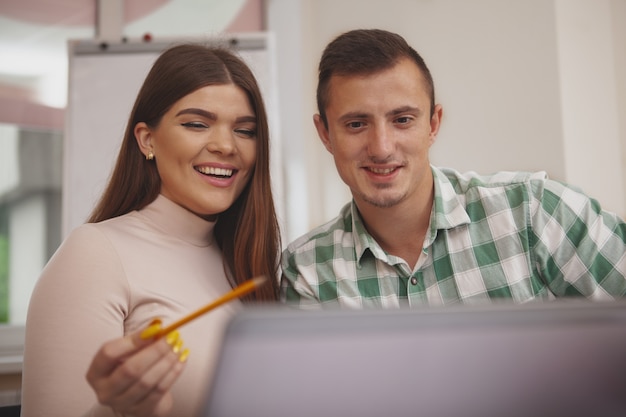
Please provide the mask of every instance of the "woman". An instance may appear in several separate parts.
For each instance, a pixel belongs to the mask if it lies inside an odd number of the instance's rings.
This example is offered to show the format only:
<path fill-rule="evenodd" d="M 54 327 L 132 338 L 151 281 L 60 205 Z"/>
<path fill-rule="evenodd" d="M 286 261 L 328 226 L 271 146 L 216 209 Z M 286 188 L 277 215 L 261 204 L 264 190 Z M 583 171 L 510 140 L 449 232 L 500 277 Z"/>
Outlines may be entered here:
<path fill-rule="evenodd" d="M 196 416 L 207 392 L 223 325 L 242 304 L 237 300 L 193 321 L 165 338 L 150 337 L 159 326 L 168 324 L 222 295 L 234 286 L 254 276 L 266 275 L 271 282 L 243 300 L 265 302 L 276 300 L 276 282 L 280 240 L 270 186 L 268 124 L 262 97 L 254 76 L 242 60 L 226 50 L 190 44 L 171 47 L 158 58 L 142 86 L 132 110 L 114 172 L 102 197 L 87 223 L 72 232 L 46 266 L 32 296 L 27 321 L 22 396 L 22 416 L 97 416 L 120 415 L 145 416 Z"/>

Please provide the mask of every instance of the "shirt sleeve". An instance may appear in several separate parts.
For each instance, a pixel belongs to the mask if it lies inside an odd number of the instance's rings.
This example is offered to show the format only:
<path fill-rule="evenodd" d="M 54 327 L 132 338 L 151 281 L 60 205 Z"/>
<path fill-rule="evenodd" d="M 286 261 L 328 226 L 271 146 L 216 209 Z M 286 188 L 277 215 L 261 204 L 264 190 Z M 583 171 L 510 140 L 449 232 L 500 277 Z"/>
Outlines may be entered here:
<path fill-rule="evenodd" d="M 45 267 L 31 297 L 27 319 L 22 390 L 22 417 L 51 416 L 115 415 L 109 408 L 99 406 L 95 394 L 84 377 L 96 352 L 104 342 L 124 334 L 124 320 L 128 313 L 129 291 L 124 271 L 115 250 L 107 238 L 93 225 L 83 225 L 70 234 Z"/>
<path fill-rule="evenodd" d="M 299 269 L 297 258 L 297 251 L 289 248 L 284 251 L 282 259 L 282 271 L 280 287 L 280 300 L 286 304 L 303 308 L 319 307 L 321 302 L 311 287 L 308 283 Z"/>
<path fill-rule="evenodd" d="M 623 219 L 602 209 L 599 203 L 576 188 L 551 180 L 532 182 L 535 207 L 531 221 L 535 239 L 533 253 L 538 271 L 552 292 L 557 296 L 581 296 L 597 300 L 609 300 L 626 295 L 626 225 Z"/>

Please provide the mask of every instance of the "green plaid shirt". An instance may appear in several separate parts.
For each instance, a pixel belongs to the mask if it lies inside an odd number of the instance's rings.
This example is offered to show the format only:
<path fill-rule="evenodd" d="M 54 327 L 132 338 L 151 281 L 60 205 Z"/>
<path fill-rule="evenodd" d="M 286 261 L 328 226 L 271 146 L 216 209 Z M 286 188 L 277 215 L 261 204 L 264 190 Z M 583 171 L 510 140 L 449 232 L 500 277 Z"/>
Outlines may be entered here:
<path fill-rule="evenodd" d="M 469 304 L 509 299 L 519 303 L 564 296 L 579 296 L 597 300 L 612 299 L 626 294 L 626 223 L 615 215 L 601 210 L 597 202 L 570 186 L 548 179 L 545 173 L 502 172 L 487 177 L 433 167 L 435 194 L 429 229 L 417 264 L 412 271 L 403 259 L 386 253 L 366 230 L 354 202 L 346 205 L 337 218 L 294 241 L 283 253 L 281 289 L 282 301 L 303 307 L 323 305 L 353 308 L 372 307 L 390 308 L 403 306 Z"/>

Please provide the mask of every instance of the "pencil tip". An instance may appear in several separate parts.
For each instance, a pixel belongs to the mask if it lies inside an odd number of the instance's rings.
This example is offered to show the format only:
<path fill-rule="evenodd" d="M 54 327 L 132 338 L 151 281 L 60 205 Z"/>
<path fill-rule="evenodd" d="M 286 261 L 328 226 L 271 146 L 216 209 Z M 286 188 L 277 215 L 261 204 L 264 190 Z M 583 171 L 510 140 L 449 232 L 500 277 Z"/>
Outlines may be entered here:
<path fill-rule="evenodd" d="M 268 279 L 264 276 L 258 276 L 251 279 L 256 287 L 259 287 L 264 284 L 267 280 Z"/>

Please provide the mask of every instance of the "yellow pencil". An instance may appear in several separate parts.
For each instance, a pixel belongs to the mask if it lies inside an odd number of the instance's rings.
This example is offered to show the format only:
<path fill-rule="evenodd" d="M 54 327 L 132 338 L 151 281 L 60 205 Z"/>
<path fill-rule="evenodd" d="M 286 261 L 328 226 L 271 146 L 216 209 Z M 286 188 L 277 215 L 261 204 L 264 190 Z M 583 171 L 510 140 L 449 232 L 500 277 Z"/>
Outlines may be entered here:
<path fill-rule="evenodd" d="M 267 280 L 265 276 L 259 276 L 246 281 L 233 289 L 216 300 L 182 318 L 157 332 L 154 337 L 158 338 L 168 334 L 179 327 L 198 317 L 223 304 L 236 298 L 241 297 L 255 290 L 265 283 Z"/>

